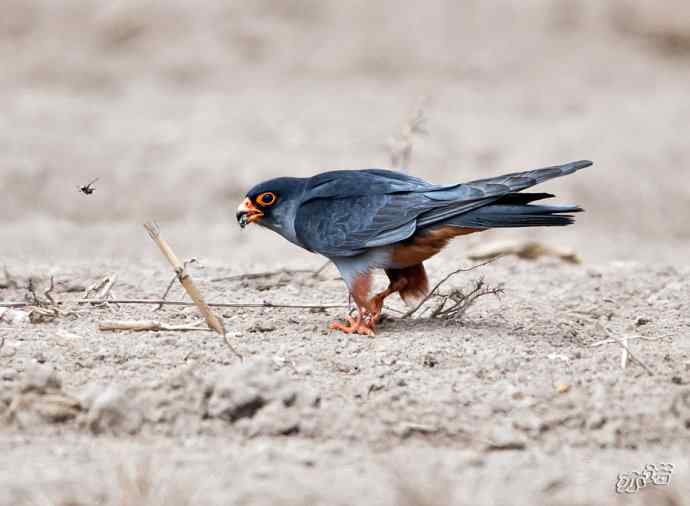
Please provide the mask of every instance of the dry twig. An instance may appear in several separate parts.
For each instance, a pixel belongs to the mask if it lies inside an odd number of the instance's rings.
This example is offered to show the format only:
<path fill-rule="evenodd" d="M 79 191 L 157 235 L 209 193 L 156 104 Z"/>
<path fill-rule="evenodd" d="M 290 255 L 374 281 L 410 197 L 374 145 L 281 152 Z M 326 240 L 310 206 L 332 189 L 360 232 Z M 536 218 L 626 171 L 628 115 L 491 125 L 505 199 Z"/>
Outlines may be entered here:
<path fill-rule="evenodd" d="M 150 223 L 146 223 L 144 226 L 152 240 L 156 243 L 175 271 L 178 279 L 187 293 L 203 315 L 209 327 L 224 337 L 226 333 L 223 325 L 221 321 L 216 315 L 211 312 L 189 274 L 185 272 L 184 267 L 170 247 L 160 236 L 160 232 L 156 224 Z"/>
<path fill-rule="evenodd" d="M 169 283 L 166 288 L 166 289 L 161 298 L 162 302 L 166 300 L 168 295 L 178 276 L 176 275 L 171 278 Z M 199 262 L 196 258 L 192 258 L 184 262 L 183 266 L 183 270 L 187 269 L 188 265 Z M 161 303 L 153 310 L 156 311 L 161 310 L 165 304 Z"/>
<path fill-rule="evenodd" d="M 481 297 L 488 295 L 493 295 L 499 297 L 503 292 L 502 287 L 494 287 L 486 286 L 483 278 L 476 280 L 474 286 L 470 291 L 466 293 L 461 289 L 453 289 L 450 293 L 443 295 L 439 293 L 436 296 L 442 300 L 431 312 L 430 318 L 453 319 L 458 319 L 462 318 L 468 309 Z M 447 305 L 450 300 L 451 304 Z"/>
<path fill-rule="evenodd" d="M 171 325 L 152 320 L 137 321 L 123 320 L 118 321 L 107 321 L 99 323 L 97 328 L 101 331 L 121 331 L 125 330 L 140 331 L 196 331 L 200 330 L 205 331 L 214 331 L 207 327 L 200 327 L 199 322 L 187 325 Z"/>
<path fill-rule="evenodd" d="M 152 239 L 159 247 L 161 251 L 173 267 L 181 284 L 196 306 L 204 317 L 210 329 L 214 330 L 222 336 L 227 346 L 241 361 L 243 358 L 234 348 L 227 338 L 225 329 L 222 322 L 211 310 L 204 300 L 189 274 L 185 272 L 184 267 L 170 247 L 160 236 L 159 228 L 154 223 L 147 223 L 143 225 Z"/>
<path fill-rule="evenodd" d="M 57 318 L 61 314 L 59 310 L 55 307 L 46 308 L 44 307 L 34 307 L 28 314 L 30 322 L 34 324 L 51 322 Z"/>
<path fill-rule="evenodd" d="M 52 294 L 54 290 L 54 280 L 53 276 L 50 276 L 49 281 L 49 287 L 44 291 L 44 295 L 45 297 L 49 302 L 52 306 L 56 305 L 56 302 L 52 296 Z"/>
<path fill-rule="evenodd" d="M 8 303 L 4 304 L 0 307 L 10 307 L 14 308 L 23 307 L 30 307 L 32 308 L 28 315 L 29 319 L 32 323 L 44 323 L 52 321 L 60 316 L 74 316 L 74 313 L 70 311 L 61 311 L 58 307 L 60 302 L 55 300 L 52 295 L 55 285 L 52 275 L 49 279 L 49 286 L 43 293 L 45 299 L 41 299 L 37 293 L 35 280 L 30 278 L 27 285 L 27 289 L 29 293 L 27 297 L 28 300 L 22 304 L 18 303 Z"/>
<path fill-rule="evenodd" d="M 46 305 L 43 301 L 41 301 L 36 292 L 35 281 L 33 277 L 29 277 L 27 284 L 26 290 L 29 292 L 26 296 L 27 299 L 30 300 L 30 305 L 34 306 L 39 307 Z"/>
<path fill-rule="evenodd" d="M 610 339 L 617 343 L 621 346 L 621 368 L 626 369 L 628 358 L 639 364 L 647 373 L 650 377 L 654 375 L 653 371 L 642 361 L 635 355 L 631 351 L 628 345 L 629 336 L 626 335 L 622 338 L 618 338 L 614 336 L 611 330 L 600 321 L 596 324 L 608 337 Z"/>
<path fill-rule="evenodd" d="M 468 272 L 489 264 L 501 257 L 497 256 L 486 261 L 467 268 L 460 268 L 450 273 L 440 280 L 424 298 L 414 307 L 401 316 L 401 319 L 405 319 L 410 317 L 416 313 L 428 300 L 438 294 L 439 288 L 451 278 L 456 275 L 463 272 Z"/>
<path fill-rule="evenodd" d="M 110 298 L 112 294 L 112 290 L 117 280 L 117 274 L 113 274 L 106 277 L 104 285 L 97 291 L 94 298 L 104 300 Z"/>
<path fill-rule="evenodd" d="M 276 304 L 269 301 L 264 301 L 259 303 L 207 303 L 208 307 L 231 308 L 276 308 L 299 309 L 337 309 L 348 308 L 349 304 Z M 197 305 L 193 302 L 185 301 L 172 301 L 157 299 L 111 299 L 106 301 L 97 299 L 81 299 L 76 301 L 58 301 L 57 304 L 60 305 L 71 303 L 80 304 L 92 304 L 96 305 L 108 302 L 116 304 L 129 304 L 156 305 L 160 304 L 178 306 L 192 306 Z M 32 302 L 4 302 L 0 304 L 0 308 L 13 308 L 32 307 Z"/>
<path fill-rule="evenodd" d="M 112 295 L 112 289 L 117 280 L 117 274 L 107 274 L 100 280 L 91 285 L 84 290 L 83 299 L 92 299 L 104 301 L 98 304 L 107 304 L 109 299 Z"/>

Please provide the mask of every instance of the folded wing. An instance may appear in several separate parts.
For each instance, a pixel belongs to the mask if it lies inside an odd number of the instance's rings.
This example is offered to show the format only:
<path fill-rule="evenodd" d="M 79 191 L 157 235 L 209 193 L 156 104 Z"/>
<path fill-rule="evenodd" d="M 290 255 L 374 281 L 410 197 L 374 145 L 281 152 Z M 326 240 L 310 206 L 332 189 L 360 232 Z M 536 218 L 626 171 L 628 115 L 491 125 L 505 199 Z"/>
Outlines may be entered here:
<path fill-rule="evenodd" d="M 572 173 L 590 165 L 590 161 L 580 161 L 563 165 L 505 175 L 452 186 L 436 186 L 419 179 L 386 170 L 338 171 L 322 174 L 311 179 L 303 202 L 296 215 L 295 228 L 299 240 L 308 249 L 330 257 L 358 255 L 370 248 L 397 243 L 410 237 L 419 229 L 445 223 L 462 226 L 462 214 L 473 218 L 467 222 L 492 226 L 534 226 L 545 222 L 543 215 L 555 212 L 577 212 L 577 207 L 533 206 L 529 213 L 517 208 L 522 201 L 529 202 L 537 197 L 518 197 L 513 194 L 547 180 Z M 478 215 L 472 212 L 494 203 L 511 195 L 510 207 L 505 206 Z M 507 214 L 516 214 L 523 216 L 507 219 Z M 541 199 L 548 194 L 536 194 Z"/>

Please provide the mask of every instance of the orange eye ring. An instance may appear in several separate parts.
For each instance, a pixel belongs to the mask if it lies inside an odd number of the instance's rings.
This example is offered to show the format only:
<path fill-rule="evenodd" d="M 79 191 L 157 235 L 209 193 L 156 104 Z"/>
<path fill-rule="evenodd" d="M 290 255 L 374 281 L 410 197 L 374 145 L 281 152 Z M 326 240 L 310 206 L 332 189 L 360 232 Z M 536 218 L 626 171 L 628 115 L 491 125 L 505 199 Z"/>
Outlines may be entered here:
<path fill-rule="evenodd" d="M 263 207 L 272 205 L 276 202 L 277 198 L 276 194 L 272 192 L 264 192 L 257 196 L 256 202 Z"/>

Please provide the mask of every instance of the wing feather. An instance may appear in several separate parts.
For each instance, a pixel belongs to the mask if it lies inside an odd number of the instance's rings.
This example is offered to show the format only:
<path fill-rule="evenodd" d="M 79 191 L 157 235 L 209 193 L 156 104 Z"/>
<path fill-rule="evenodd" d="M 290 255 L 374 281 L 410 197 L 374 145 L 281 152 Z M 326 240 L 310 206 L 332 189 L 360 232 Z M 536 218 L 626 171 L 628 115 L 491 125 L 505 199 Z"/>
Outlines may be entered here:
<path fill-rule="evenodd" d="M 412 236 L 417 229 L 446 221 L 552 178 L 562 176 L 591 165 L 590 161 L 580 161 L 558 166 L 517 173 L 450 186 L 437 186 L 407 175 L 379 169 L 356 171 L 336 171 L 320 174 L 310 179 L 295 218 L 295 231 L 300 242 L 309 249 L 330 257 L 355 256 L 371 248 L 397 243 Z"/>

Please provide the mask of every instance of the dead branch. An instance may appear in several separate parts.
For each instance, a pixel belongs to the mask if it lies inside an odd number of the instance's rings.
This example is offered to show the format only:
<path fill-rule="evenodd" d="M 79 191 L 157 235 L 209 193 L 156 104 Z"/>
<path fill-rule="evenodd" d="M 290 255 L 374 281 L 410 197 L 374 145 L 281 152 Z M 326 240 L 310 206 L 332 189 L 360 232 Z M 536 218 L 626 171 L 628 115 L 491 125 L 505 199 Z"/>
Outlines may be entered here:
<path fill-rule="evenodd" d="M 298 309 L 337 309 L 348 308 L 349 304 L 276 304 L 269 301 L 264 301 L 259 303 L 207 303 L 208 307 L 231 308 L 275 308 Z M 111 299 L 107 300 L 91 299 L 82 299 L 74 301 L 58 301 L 56 305 L 63 305 L 71 303 L 78 304 L 103 304 L 107 302 L 117 304 L 165 305 L 182 306 L 192 306 L 197 305 L 193 302 L 185 301 L 172 301 L 157 299 Z M 0 308 L 20 308 L 33 306 L 32 302 L 1 302 Z"/>
<path fill-rule="evenodd" d="M 460 268 L 450 273 L 438 282 L 428 294 L 414 307 L 401 316 L 401 319 L 406 319 L 413 315 L 431 298 L 437 294 L 440 287 L 455 275 L 464 272 L 468 272 L 489 264 L 500 258 L 500 256 L 496 256 L 484 262 L 472 266 L 468 268 Z"/>
<path fill-rule="evenodd" d="M 505 291 L 500 287 L 494 287 L 486 286 L 483 277 L 475 281 L 475 285 L 467 294 L 461 289 L 456 289 L 445 295 L 438 294 L 437 297 L 442 298 L 441 302 L 431 313 L 430 318 L 449 319 L 460 319 L 473 304 L 480 298 L 487 295 L 492 295 L 499 297 Z M 452 302 L 450 306 L 446 307 L 448 301 Z"/>
<path fill-rule="evenodd" d="M 85 288 L 82 297 L 84 299 L 88 299 L 100 289 L 106 283 L 109 276 L 107 275 L 100 280 L 92 284 Z"/>
<path fill-rule="evenodd" d="M 108 303 L 107 299 L 111 296 L 111 291 L 117 279 L 117 274 L 108 274 L 100 280 L 91 285 L 84 290 L 83 299 L 89 299 L 91 298 L 104 301 L 102 304 Z"/>
<path fill-rule="evenodd" d="M 36 283 L 33 278 L 29 278 L 27 286 L 28 293 L 27 300 L 23 306 L 16 303 L 8 303 L 6 307 L 11 307 L 15 308 L 22 307 L 32 307 L 31 311 L 28 313 L 29 319 L 33 324 L 50 322 L 58 317 L 71 316 L 75 314 L 70 311 L 64 312 L 59 309 L 59 302 L 54 299 L 52 295 L 55 285 L 52 275 L 49 279 L 49 286 L 43 293 L 45 299 L 41 299 L 37 294 Z"/>
<path fill-rule="evenodd" d="M 169 283 L 166 288 L 166 289 L 161 298 L 161 300 L 165 301 L 177 278 L 177 275 L 172 277 Z M 187 269 L 188 265 L 198 262 L 196 258 L 192 258 L 189 260 L 185 261 L 183 265 L 183 269 Z M 158 311 L 162 309 L 165 304 L 161 303 L 153 310 Z"/>
<path fill-rule="evenodd" d="M 600 321 L 596 324 L 609 338 L 617 343 L 621 346 L 621 368 L 626 369 L 628 358 L 639 364 L 647 373 L 650 377 L 654 375 L 653 371 L 635 355 L 633 354 L 628 346 L 628 342 L 629 336 L 624 336 L 622 339 L 614 336 L 611 330 Z"/>
<path fill-rule="evenodd" d="M 27 299 L 30 295 L 31 304 L 37 307 L 41 307 L 46 304 L 42 301 L 41 301 L 36 292 L 35 281 L 33 277 L 29 277 L 26 288 L 29 293 L 27 295 Z"/>
<path fill-rule="evenodd" d="M 52 293 L 54 290 L 54 280 L 53 276 L 50 276 L 49 283 L 49 287 L 44 291 L 44 295 L 46 298 L 50 303 L 53 307 L 56 303 L 53 297 L 52 298 Z"/>
<path fill-rule="evenodd" d="M 237 352 L 227 338 L 225 329 L 222 322 L 211 310 L 205 302 L 189 274 L 185 271 L 183 266 L 168 244 L 160 236 L 159 228 L 153 223 L 147 223 L 143 225 L 152 239 L 159 247 L 161 251 L 173 267 L 178 278 L 183 287 L 205 319 L 209 328 L 214 330 L 221 335 L 224 341 L 232 353 L 243 361 L 243 356 Z"/>
<path fill-rule="evenodd" d="M 54 320 L 62 313 L 55 307 L 43 308 L 45 307 L 35 307 L 28 313 L 29 321 L 33 324 L 46 323 L 50 322 Z"/>
<path fill-rule="evenodd" d="M 204 317 L 209 327 L 225 338 L 226 332 L 221 320 L 213 313 L 203 299 L 200 293 L 189 274 L 185 271 L 183 265 L 179 260 L 171 248 L 160 236 L 160 232 L 157 226 L 153 223 L 146 223 L 144 226 L 152 240 L 157 244 L 164 255 L 172 266 L 180 282 L 185 290 Z"/>
<path fill-rule="evenodd" d="M 97 292 L 95 296 L 96 299 L 106 300 L 106 299 L 110 298 L 112 289 L 117 279 L 117 274 L 114 274 L 107 276 L 104 285 Z"/>
<path fill-rule="evenodd" d="M 198 322 L 187 325 L 171 325 L 152 320 L 136 321 L 124 320 L 118 321 L 106 321 L 98 324 L 99 331 L 126 331 L 124 330 L 138 331 L 215 331 L 207 327 L 200 326 Z"/>

